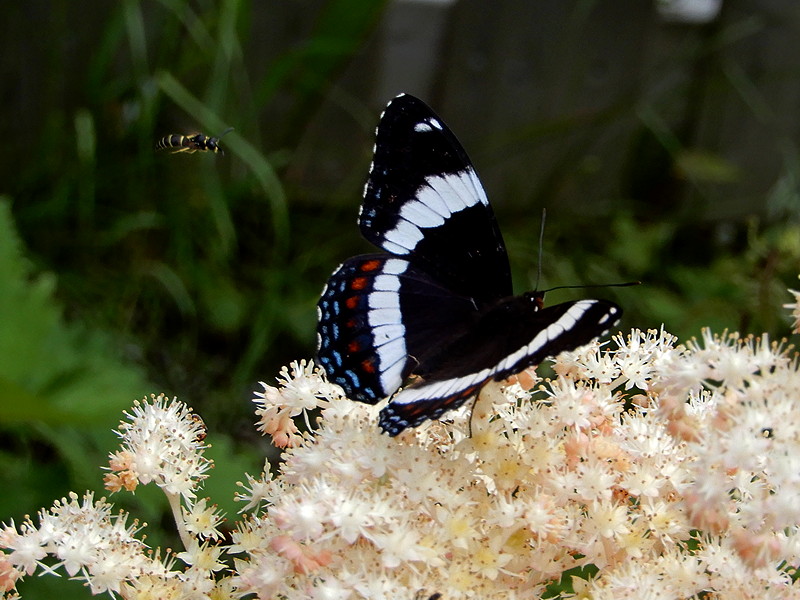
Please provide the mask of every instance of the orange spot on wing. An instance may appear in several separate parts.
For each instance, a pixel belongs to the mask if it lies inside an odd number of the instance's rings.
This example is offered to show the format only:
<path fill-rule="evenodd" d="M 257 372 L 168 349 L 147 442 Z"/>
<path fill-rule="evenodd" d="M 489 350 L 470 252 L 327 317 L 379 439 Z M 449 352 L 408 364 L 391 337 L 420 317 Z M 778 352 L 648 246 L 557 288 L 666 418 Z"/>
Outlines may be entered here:
<path fill-rule="evenodd" d="M 377 270 L 381 266 L 381 261 L 375 259 L 364 262 L 360 267 L 361 272 L 369 272 Z"/>
<path fill-rule="evenodd" d="M 360 290 L 364 289 L 367 285 L 368 281 L 366 277 L 359 277 L 354 279 L 353 279 L 350 285 L 351 289 Z"/>
<path fill-rule="evenodd" d="M 352 310 L 355 309 L 358 305 L 359 298 L 356 296 L 351 296 L 345 301 L 346 307 Z"/>
<path fill-rule="evenodd" d="M 348 345 L 348 351 L 352 353 L 354 353 L 360 350 L 361 348 L 361 344 L 357 341 L 351 341 Z"/>
<path fill-rule="evenodd" d="M 374 359 L 367 359 L 362 361 L 361 365 L 363 370 L 368 373 L 376 373 L 376 368 L 374 363 Z"/>

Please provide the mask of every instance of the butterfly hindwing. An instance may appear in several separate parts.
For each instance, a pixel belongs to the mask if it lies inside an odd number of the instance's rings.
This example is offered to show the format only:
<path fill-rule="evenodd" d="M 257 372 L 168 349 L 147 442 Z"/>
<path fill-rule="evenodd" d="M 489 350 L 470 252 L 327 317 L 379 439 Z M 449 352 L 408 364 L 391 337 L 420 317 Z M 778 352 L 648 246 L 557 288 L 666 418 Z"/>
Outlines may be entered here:
<path fill-rule="evenodd" d="M 353 257 L 344 262 L 331 276 L 318 304 L 319 317 L 317 358 L 331 381 L 341 386 L 349 398 L 373 404 L 394 393 L 408 376 L 441 352 L 470 327 L 474 307 L 468 299 L 452 293 L 402 258 L 384 254 Z"/>
<path fill-rule="evenodd" d="M 503 239 L 481 183 L 469 158 L 453 133 L 423 102 L 409 95 L 401 95 L 391 101 L 382 115 L 377 131 L 374 156 L 365 190 L 359 220 L 362 233 L 367 240 L 393 254 L 407 257 L 449 289 L 480 302 L 501 298 L 511 294 L 510 268 Z"/>
<path fill-rule="evenodd" d="M 428 419 L 437 418 L 446 411 L 457 408 L 490 380 L 502 380 L 565 350 L 570 350 L 583 345 L 602 334 L 618 320 L 621 310 L 613 303 L 601 300 L 584 300 L 564 303 L 538 310 L 533 309 L 532 305 L 537 300 L 533 294 L 514 297 L 481 315 L 479 323 L 445 353 L 429 374 L 396 394 L 388 405 L 381 411 L 380 426 L 391 435 L 396 435 L 406 428 L 416 426 Z"/>
<path fill-rule="evenodd" d="M 406 354 L 404 339 L 405 333 L 396 296 L 395 278 L 390 276 L 387 282 L 381 277 L 389 270 L 404 270 L 408 265 L 407 260 L 393 259 L 387 255 L 353 257 L 346 261 L 331 275 L 318 303 L 318 341 L 317 362 L 325 369 L 329 380 L 341 386 L 349 398 L 373 404 L 395 391 L 402 381 L 402 373 L 405 368 Z M 380 354 L 381 341 L 395 343 Z M 382 326 L 382 334 L 376 330 Z M 377 325 L 382 320 L 386 325 Z"/>

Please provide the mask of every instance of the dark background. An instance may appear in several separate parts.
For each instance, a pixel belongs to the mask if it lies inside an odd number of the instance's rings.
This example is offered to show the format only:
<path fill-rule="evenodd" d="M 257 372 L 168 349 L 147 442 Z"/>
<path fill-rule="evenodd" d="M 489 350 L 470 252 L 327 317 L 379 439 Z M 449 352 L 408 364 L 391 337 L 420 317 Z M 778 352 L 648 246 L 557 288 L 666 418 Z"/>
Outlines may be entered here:
<path fill-rule="evenodd" d="M 642 280 L 641 287 L 549 293 L 548 303 L 586 295 L 609 297 L 625 308 L 622 329 L 664 327 L 686 341 L 704 328 L 788 335 L 788 319 L 781 307 L 800 270 L 800 9 L 794 0 L 724 0 L 719 14 L 700 23 L 665 17 L 662 3 L 643 0 L 432 1 L 298 0 L 276 2 L 153 0 L 90 1 L 36 0 L 3 4 L 0 45 L 0 194 L 0 484 L 0 518 L 19 518 L 71 490 L 102 489 L 100 466 L 116 442 L 110 431 L 135 398 L 162 391 L 192 404 L 208 425 L 216 465 L 207 493 L 232 512 L 233 482 L 258 471 L 270 446 L 254 432 L 251 398 L 259 380 L 271 383 L 282 364 L 314 355 L 317 297 L 330 272 L 347 256 L 370 250 L 355 222 L 379 113 L 390 98 L 406 90 L 432 106 L 459 136 L 480 173 L 506 238 L 518 291 L 535 286 L 541 209 L 548 208 L 540 287 Z M 226 155 L 154 153 L 155 140 L 170 133 L 218 133 L 236 127 L 221 142 Z M 159 530 L 165 508 L 157 493 L 139 490 L 135 512 L 150 523 L 149 543 L 170 543 Z"/>

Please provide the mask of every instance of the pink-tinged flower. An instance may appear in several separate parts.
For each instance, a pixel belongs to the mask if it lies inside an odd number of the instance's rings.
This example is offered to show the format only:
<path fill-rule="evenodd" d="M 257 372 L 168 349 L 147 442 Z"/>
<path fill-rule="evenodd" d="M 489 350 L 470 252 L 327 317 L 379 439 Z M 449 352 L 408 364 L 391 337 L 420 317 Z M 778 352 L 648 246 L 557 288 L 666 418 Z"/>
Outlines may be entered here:
<path fill-rule="evenodd" d="M 134 456 L 129 452 L 125 451 L 121 451 L 111 455 L 109 462 L 109 468 L 112 472 L 106 473 L 103 478 L 104 482 L 104 487 L 112 493 L 121 491 L 123 489 L 133 493 L 137 487 L 139 482 L 137 473 L 135 469 Z"/>
<path fill-rule="evenodd" d="M 150 401 L 137 402 L 130 413 L 125 413 L 127 420 L 121 423 L 116 433 L 122 440 L 123 451 L 111 455 L 109 465 L 115 476 L 106 478 L 106 485 L 113 490 L 136 488 L 131 479 L 136 479 L 143 484 L 154 482 L 168 493 L 182 496 L 188 499 L 194 498 L 196 486 L 207 477 L 207 472 L 212 463 L 202 455 L 207 446 L 203 442 L 205 435 L 205 426 L 184 403 L 160 395 L 151 397 Z"/>
<path fill-rule="evenodd" d="M 558 544 L 569 529 L 570 525 L 567 512 L 561 507 L 557 505 L 555 496 L 549 495 L 542 492 L 536 492 L 524 506 L 523 522 L 532 533 L 535 539 L 553 544 Z"/>
<path fill-rule="evenodd" d="M 285 592 L 291 589 L 288 582 L 294 574 L 291 562 L 271 550 L 252 554 L 248 560 L 235 560 L 235 574 L 232 578 L 233 586 L 237 593 L 236 598 L 250 594 L 255 594 L 257 598 L 273 598 L 278 597 L 280 592 Z"/>
<path fill-rule="evenodd" d="M 300 574 L 308 574 L 313 572 L 330 563 L 333 558 L 328 550 L 324 550 L 315 551 L 313 547 L 306 546 L 297 542 L 288 536 L 276 536 L 271 543 L 271 548 L 283 557 L 287 559 L 293 564 L 294 572 Z"/>
<path fill-rule="evenodd" d="M 739 557 L 753 568 L 761 568 L 773 563 L 779 563 L 781 559 L 782 544 L 775 534 L 760 534 L 741 528 L 732 531 L 732 543 Z"/>
<path fill-rule="evenodd" d="M 534 367 L 530 367 L 510 377 L 506 381 L 507 385 L 511 385 L 518 384 L 522 390 L 527 391 L 531 390 L 542 380 L 537 374 Z"/>
<path fill-rule="evenodd" d="M 706 485 L 701 487 L 701 491 L 697 492 L 688 491 L 685 495 L 685 500 L 688 511 L 687 515 L 692 526 L 697 529 L 717 535 L 722 534 L 729 528 L 732 515 L 732 505 L 728 501 L 722 490 L 712 486 Z"/>
<path fill-rule="evenodd" d="M 253 401 L 260 407 L 255 411 L 259 417 L 258 428 L 261 432 L 270 435 L 275 446 L 281 448 L 293 447 L 301 442 L 302 438 L 292 419 L 302 414 L 309 429 L 308 412 L 325 405 L 332 400 L 341 397 L 341 389 L 327 382 L 322 373 L 311 361 L 304 361 L 294 362 L 288 368 L 284 367 L 278 378 L 279 387 L 270 386 L 262 382 L 263 392 L 256 392 Z"/>
<path fill-rule="evenodd" d="M 17 581 L 23 576 L 23 572 L 17 568 L 11 563 L 7 554 L 0 553 L 0 592 L 9 592 L 15 589 Z"/>

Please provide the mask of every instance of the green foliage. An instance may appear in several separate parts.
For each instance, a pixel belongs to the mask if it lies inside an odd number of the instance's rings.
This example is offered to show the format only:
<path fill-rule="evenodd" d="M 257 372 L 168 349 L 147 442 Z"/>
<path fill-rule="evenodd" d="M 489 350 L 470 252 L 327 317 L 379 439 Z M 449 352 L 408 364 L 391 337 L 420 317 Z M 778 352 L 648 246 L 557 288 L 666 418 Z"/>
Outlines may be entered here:
<path fill-rule="evenodd" d="M 171 393 L 195 395 L 194 405 L 212 422 L 233 430 L 249 426 L 249 406 L 244 397 L 253 384 L 291 358 L 312 353 L 315 297 L 332 265 L 331 257 L 306 251 L 309 230 L 329 228 L 329 221 L 298 225 L 302 199 L 294 194 L 294 222 L 290 221 L 288 197 L 280 172 L 330 85 L 372 31 L 384 1 L 332 0 L 301 16 L 308 29 L 304 42 L 275 46 L 271 38 L 258 39 L 271 51 L 256 55 L 246 49 L 265 27 L 250 4 L 234 0 L 199 5 L 175 0 L 146 3 L 128 0 L 107 6 L 107 25 L 95 38 L 86 73 L 75 72 L 70 79 L 81 99 L 71 113 L 49 106 L 50 123 L 43 128 L 16 185 L 14 213 L 26 241 L 47 268 L 59 272 L 59 292 L 69 314 L 117 332 L 157 383 Z M 154 141 L 166 134 L 199 131 L 215 136 L 230 125 L 236 129 L 222 140 L 226 156 L 155 154 Z M 270 19 L 297 18 L 295 7 L 274 6 Z M 284 107 L 282 120 L 262 122 L 272 102 Z"/>
<path fill-rule="evenodd" d="M 34 274 L 24 255 L 12 221 L 8 199 L 0 201 L 0 314 L 4 315 L 0 325 L 0 420 L 6 439 L 0 461 L 6 463 L 0 472 L 4 489 L 14 489 L 16 494 L 3 494 L 0 499 L 0 511 L 5 515 L 20 515 L 23 510 L 31 510 L 41 503 L 49 503 L 53 496 L 74 488 L 97 487 L 100 478 L 95 468 L 114 442 L 110 430 L 133 399 L 142 395 L 148 386 L 141 370 L 122 361 L 118 342 L 107 333 L 65 320 L 54 297 L 55 279 L 52 274 Z M 45 448 L 58 450 L 58 464 L 53 464 L 51 455 L 39 456 Z M 25 462 L 21 462 L 15 452 L 22 453 Z"/>
<path fill-rule="evenodd" d="M 540 289 L 561 285 L 592 285 L 640 281 L 641 285 L 629 287 L 591 287 L 585 290 L 559 290 L 546 294 L 545 303 L 552 304 L 584 296 L 607 298 L 620 304 L 625 312 L 619 329 L 664 327 L 684 341 L 699 334 L 704 326 L 716 331 L 737 330 L 743 334 L 767 332 L 775 338 L 789 335 L 789 318 L 782 305 L 792 300 L 785 288 L 794 287 L 800 262 L 800 224 L 793 219 L 767 226 L 754 219 L 738 226 L 712 227 L 704 223 L 665 221 L 644 222 L 624 213 L 583 224 L 577 219 L 549 220 L 545 232 Z M 536 286 L 536 255 L 530 233 L 530 219 L 508 220 L 501 213 L 500 221 L 506 235 L 517 292 Z"/>
<path fill-rule="evenodd" d="M 778 250 L 771 240 L 774 230 L 759 231 L 754 223 L 743 251 L 737 249 L 741 241 L 713 239 L 713 232 L 685 223 L 683 232 L 671 231 L 676 225 L 634 223 L 630 218 L 618 217 L 613 229 L 615 243 L 610 245 L 610 254 L 621 268 L 641 279 L 644 286 L 626 291 L 629 323 L 639 327 L 658 327 L 663 323 L 667 329 L 684 339 L 698 335 L 702 327 L 709 327 L 716 331 L 737 330 L 744 334 L 767 332 L 777 335 L 788 335 L 788 328 L 781 305 L 787 301 L 786 286 L 796 268 L 800 254 Z M 777 229 L 798 232 L 797 227 L 780 225 Z M 671 255 L 686 256 L 685 260 L 672 260 Z"/>

